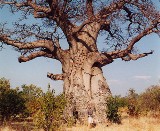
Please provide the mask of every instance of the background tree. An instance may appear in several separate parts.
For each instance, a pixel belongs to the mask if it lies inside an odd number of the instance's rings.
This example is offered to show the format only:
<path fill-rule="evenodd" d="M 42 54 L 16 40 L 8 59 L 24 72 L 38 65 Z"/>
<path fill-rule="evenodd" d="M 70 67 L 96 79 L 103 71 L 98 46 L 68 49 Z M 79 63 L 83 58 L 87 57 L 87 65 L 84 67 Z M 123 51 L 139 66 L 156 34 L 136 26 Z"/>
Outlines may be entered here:
<path fill-rule="evenodd" d="M 29 117 L 27 116 L 31 116 L 31 118 L 34 114 L 35 113 L 36 113 L 39 108 L 40 110 L 40 105 L 39 101 L 43 95 L 43 91 L 40 89 L 42 88 L 40 88 L 35 85 L 31 84 L 32 85 L 23 85 L 21 86 L 22 90 L 21 92 L 22 96 L 25 100 L 25 102 L 26 110 L 23 112 L 24 116 Z"/>
<path fill-rule="evenodd" d="M 107 115 L 107 119 L 111 122 L 119 124 L 121 123 L 121 114 L 119 114 L 119 111 L 118 113 L 120 107 L 122 107 L 121 103 L 122 104 L 120 101 L 120 97 L 116 96 L 115 97 L 111 97 L 107 99 L 107 109 L 106 113 Z"/>
<path fill-rule="evenodd" d="M 137 117 L 139 115 L 140 111 L 140 110 L 139 95 L 136 93 L 134 89 L 129 89 L 127 99 L 128 97 L 128 113 L 130 116 L 134 116 Z"/>
<path fill-rule="evenodd" d="M 2 89 L 6 89 L 7 86 L 7 90 L 1 90 L 0 95 L 0 117 L 3 124 L 4 121 L 9 122 L 7 121 L 11 120 L 11 117 L 14 117 L 19 114 L 24 112 L 25 108 L 26 108 L 25 105 L 25 101 L 22 96 L 20 91 L 19 91 L 15 89 L 10 89 L 9 80 L 7 80 L 4 78 L 3 77 L 0 81 L 0 83 L 6 83 L 3 86 L 5 87 Z"/>
<path fill-rule="evenodd" d="M 43 95 L 39 101 L 39 109 L 34 113 L 33 118 L 35 125 L 38 129 L 44 129 L 46 131 L 51 131 L 58 130 L 58 128 L 64 124 L 63 111 L 66 104 L 66 101 L 64 97 L 64 94 L 62 94 L 55 96 L 55 94 L 54 90 L 50 90 L 50 85 L 48 86 L 48 90 L 45 94 L 44 92 Z"/>
<path fill-rule="evenodd" d="M 160 114 L 160 86 L 158 85 L 153 85 L 146 90 L 146 91 L 141 94 L 140 94 L 139 99 L 141 110 L 144 112 L 148 112 L 146 113 L 151 112 L 154 116 L 155 114 L 155 116 Z"/>
<path fill-rule="evenodd" d="M 0 41 L 2 42 L 1 48 L 5 44 L 15 47 L 17 51 L 21 52 L 21 56 L 19 58 L 19 62 L 26 62 L 38 57 L 46 57 L 58 60 L 62 65 L 62 74 L 56 74 L 48 73 L 47 76 L 54 80 L 64 80 L 64 90 L 66 98 L 74 105 L 79 113 L 79 117 L 83 122 L 86 115 L 88 105 L 90 104 L 94 106 L 96 110 L 95 114 L 97 121 L 102 122 L 105 120 L 105 101 L 107 97 L 111 95 L 111 93 L 104 77 L 103 76 L 102 67 L 111 63 L 116 59 L 120 58 L 125 61 L 136 60 L 153 53 L 153 51 L 145 53 L 138 53 L 134 45 L 147 35 L 154 33 L 160 34 L 160 14 L 154 6 L 153 2 L 150 0 L 97 0 L 47 0 L 43 1 L 21 0 L 14 1 L 10 0 L 1 0 L 1 5 L 2 9 L 6 5 L 11 6 L 10 11 L 14 13 L 19 12 L 21 13 L 20 18 L 17 22 L 13 23 L 13 29 L 7 29 L 6 24 L 1 23 Z M 105 36 L 106 45 L 104 45 L 105 50 L 103 51 L 98 50 L 96 41 L 100 33 Z M 26 19 L 40 19 L 41 23 L 27 24 L 25 23 Z M 68 49 L 62 49 L 60 38 L 65 38 L 68 45 Z M 73 107 L 66 107 L 66 114 L 72 116 L 72 111 Z"/>
<path fill-rule="evenodd" d="M 10 83 L 8 79 L 7 81 L 7 79 L 3 77 L 4 78 L 0 78 L 0 95 L 4 92 L 10 89 Z"/>

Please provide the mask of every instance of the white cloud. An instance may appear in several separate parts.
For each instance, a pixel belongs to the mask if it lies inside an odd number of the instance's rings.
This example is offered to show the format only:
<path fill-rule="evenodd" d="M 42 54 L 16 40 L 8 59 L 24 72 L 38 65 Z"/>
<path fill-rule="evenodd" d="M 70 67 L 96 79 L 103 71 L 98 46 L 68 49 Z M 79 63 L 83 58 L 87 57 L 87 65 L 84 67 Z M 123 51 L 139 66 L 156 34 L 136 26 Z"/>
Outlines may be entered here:
<path fill-rule="evenodd" d="M 136 79 L 143 80 L 148 80 L 152 77 L 151 76 L 145 75 L 138 75 L 133 77 Z"/>

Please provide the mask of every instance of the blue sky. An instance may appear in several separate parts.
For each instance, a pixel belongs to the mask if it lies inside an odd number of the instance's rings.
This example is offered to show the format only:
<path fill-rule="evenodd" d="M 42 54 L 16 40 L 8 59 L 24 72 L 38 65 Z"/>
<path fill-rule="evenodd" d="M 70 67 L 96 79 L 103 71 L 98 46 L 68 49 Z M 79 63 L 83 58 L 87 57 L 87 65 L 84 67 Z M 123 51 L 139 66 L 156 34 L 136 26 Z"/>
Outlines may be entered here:
<path fill-rule="evenodd" d="M 136 44 L 141 53 L 151 51 L 149 50 L 154 50 L 154 54 L 148 56 L 143 58 L 136 61 L 125 62 L 118 59 L 112 63 L 104 67 L 103 68 L 104 75 L 109 85 L 113 95 L 126 95 L 129 89 L 131 88 L 135 89 L 138 93 L 143 92 L 147 88 L 152 85 L 160 84 L 160 38 L 156 35 L 151 35 L 144 38 L 137 44 Z M 45 91 L 47 88 L 48 83 L 50 83 L 52 88 L 58 93 L 62 92 L 63 85 L 63 81 L 53 81 L 47 78 L 47 72 L 57 73 L 61 73 L 61 65 L 58 61 L 50 59 L 44 58 L 38 58 L 28 62 L 24 63 L 19 63 L 17 58 L 21 55 L 13 49 L 13 48 L 9 46 L 5 46 L 3 50 L 0 53 L 0 78 L 3 77 L 9 79 L 13 88 L 19 86 L 23 84 L 34 84 L 40 87 Z M 15 20 L 16 16 L 12 16 L 5 10 L 1 10 L 0 17 L 0 22 L 7 21 L 11 24 Z M 97 42 L 100 47 L 103 42 L 101 38 Z"/>

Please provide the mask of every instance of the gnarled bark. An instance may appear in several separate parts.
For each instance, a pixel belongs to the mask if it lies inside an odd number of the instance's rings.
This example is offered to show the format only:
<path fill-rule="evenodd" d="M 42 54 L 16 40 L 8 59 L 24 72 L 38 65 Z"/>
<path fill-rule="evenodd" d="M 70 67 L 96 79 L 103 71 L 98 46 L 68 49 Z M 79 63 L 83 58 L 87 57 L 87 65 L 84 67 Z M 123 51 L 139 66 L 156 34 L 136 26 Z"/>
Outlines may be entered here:
<path fill-rule="evenodd" d="M 103 78 L 103 73 L 101 69 L 100 64 L 96 64 L 92 63 L 91 65 L 90 61 L 91 57 L 84 56 L 86 57 L 82 58 L 84 57 L 77 53 L 74 57 L 74 63 L 71 59 L 69 62 L 67 72 L 64 72 L 64 74 L 68 74 L 64 77 L 64 90 L 66 97 L 68 101 L 68 106 L 67 106 L 65 111 L 65 115 L 69 116 L 73 116 L 73 111 L 75 108 L 78 113 L 78 121 L 83 122 L 87 121 L 87 111 L 89 106 L 90 106 L 95 109 L 94 114 L 93 113 L 94 119 L 98 122 L 105 122 L 106 118 L 106 100 L 111 94 L 111 93 L 104 77 Z"/>

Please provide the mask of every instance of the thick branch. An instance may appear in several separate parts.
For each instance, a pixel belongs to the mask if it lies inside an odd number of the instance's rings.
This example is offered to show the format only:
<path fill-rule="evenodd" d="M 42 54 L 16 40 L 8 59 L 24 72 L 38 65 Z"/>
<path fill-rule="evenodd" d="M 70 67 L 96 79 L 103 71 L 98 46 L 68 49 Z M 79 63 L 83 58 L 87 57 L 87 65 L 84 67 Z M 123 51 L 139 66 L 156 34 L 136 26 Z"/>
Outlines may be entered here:
<path fill-rule="evenodd" d="M 99 12 L 96 16 L 96 17 L 101 19 L 101 18 L 105 19 L 111 14 L 116 11 L 120 9 L 122 9 L 125 4 L 130 2 L 132 0 L 119 0 L 119 1 L 111 3 L 109 6 L 105 7 L 101 10 Z"/>
<path fill-rule="evenodd" d="M 72 32 L 73 34 L 78 32 L 81 31 L 84 26 L 92 22 L 88 20 L 87 20 L 85 21 L 84 21 L 81 25 L 76 27 L 72 29 Z"/>
<path fill-rule="evenodd" d="M 137 59 L 150 55 L 148 54 L 153 54 L 153 51 L 150 52 L 141 54 L 133 54 L 129 53 L 127 57 L 122 57 L 122 60 L 127 61 L 133 60 L 137 60 Z"/>
<path fill-rule="evenodd" d="M 41 48 L 42 50 L 40 51 L 31 53 L 29 56 L 22 56 L 19 58 L 19 62 L 25 62 L 33 59 L 37 57 L 41 57 L 42 56 L 56 59 L 62 62 L 63 58 L 62 60 L 62 55 L 63 55 L 67 52 L 62 49 L 61 49 L 58 39 L 53 40 L 55 41 L 49 40 L 39 40 L 32 42 L 30 42 L 26 43 L 13 40 L 9 38 L 5 35 L 0 35 L 0 41 L 8 45 L 10 45 L 19 49 L 20 50 L 26 50 L 27 52 L 28 53 L 30 49 L 32 49 Z"/>
<path fill-rule="evenodd" d="M 43 6 L 37 5 L 37 4 L 32 2 L 32 0 L 27 0 L 27 2 L 23 2 L 19 3 L 15 1 L 11 2 L 0 2 L 3 4 L 7 4 L 14 5 L 19 8 L 22 7 L 24 7 L 27 6 L 25 7 L 29 6 L 33 8 L 36 12 L 41 12 L 48 13 L 52 10 L 51 9 Z"/>
<path fill-rule="evenodd" d="M 32 42 L 25 43 L 16 41 L 11 39 L 4 35 L 1 35 L 0 37 L 0 41 L 1 41 L 7 44 L 18 48 L 19 49 L 31 49 L 38 48 L 42 47 L 47 49 L 51 51 L 55 50 L 54 49 L 54 46 L 52 41 L 50 40 L 39 40 Z"/>
<path fill-rule="evenodd" d="M 132 54 L 131 55 L 131 51 L 132 51 L 135 44 L 145 36 L 154 32 L 155 32 L 154 29 L 156 26 L 158 22 L 156 23 L 155 23 L 151 25 L 135 37 L 132 39 L 126 49 L 122 50 L 118 50 L 110 52 L 103 52 L 104 55 L 108 56 L 108 55 L 113 59 L 122 58 L 123 60 L 127 59 L 128 60 L 135 60 L 141 57 L 143 57 L 147 55 L 145 54 L 149 55 L 147 54 L 152 54 L 152 52 L 148 53 L 146 53 L 136 56 Z M 126 57 L 129 56 L 129 58 Z"/>
<path fill-rule="evenodd" d="M 63 80 L 65 76 L 64 74 L 57 74 L 47 73 L 47 77 L 53 80 Z"/>
<path fill-rule="evenodd" d="M 86 3 L 86 11 L 88 12 L 86 12 L 89 19 L 91 19 L 94 15 L 93 6 L 93 2 L 92 4 L 93 0 L 87 0 Z"/>
<path fill-rule="evenodd" d="M 49 52 L 43 51 L 36 51 L 38 52 L 34 52 L 27 56 L 20 56 L 18 59 L 18 60 L 21 64 L 21 62 L 26 62 L 38 57 L 43 57 L 41 56 L 46 57 L 52 58 L 53 57 L 52 54 L 47 53 Z"/>
<path fill-rule="evenodd" d="M 101 66 L 103 66 L 113 62 L 113 59 L 108 55 L 109 56 L 102 54 L 104 53 L 94 52 L 90 52 L 88 55 L 88 59 L 87 64 L 89 64 L 91 68 L 96 62 L 97 65 L 97 63 Z M 85 63 L 84 65 L 86 66 Z"/>
<path fill-rule="evenodd" d="M 35 3 L 32 2 L 32 0 L 28 0 L 27 4 L 32 7 L 35 11 L 40 12 L 48 13 L 51 12 L 51 9 L 46 7 L 40 6 Z"/>

